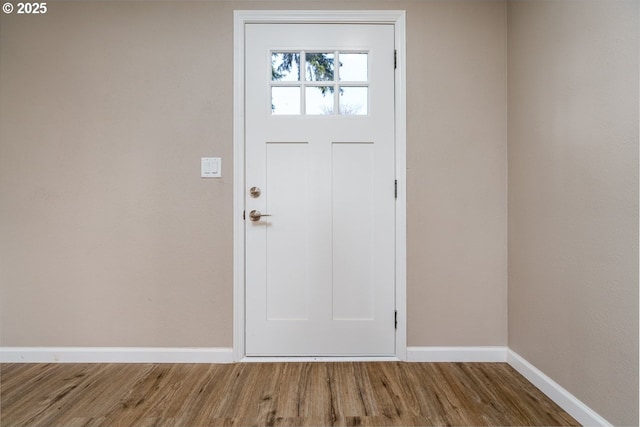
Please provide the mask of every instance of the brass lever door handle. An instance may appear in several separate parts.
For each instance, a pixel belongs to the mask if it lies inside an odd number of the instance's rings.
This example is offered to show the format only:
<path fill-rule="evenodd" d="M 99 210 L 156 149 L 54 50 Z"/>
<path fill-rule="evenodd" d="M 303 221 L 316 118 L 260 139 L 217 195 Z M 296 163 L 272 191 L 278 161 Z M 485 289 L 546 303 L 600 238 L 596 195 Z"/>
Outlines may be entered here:
<path fill-rule="evenodd" d="M 258 221 L 264 216 L 273 216 L 270 214 L 264 214 L 257 210 L 253 210 L 249 213 L 249 217 L 251 221 Z"/>

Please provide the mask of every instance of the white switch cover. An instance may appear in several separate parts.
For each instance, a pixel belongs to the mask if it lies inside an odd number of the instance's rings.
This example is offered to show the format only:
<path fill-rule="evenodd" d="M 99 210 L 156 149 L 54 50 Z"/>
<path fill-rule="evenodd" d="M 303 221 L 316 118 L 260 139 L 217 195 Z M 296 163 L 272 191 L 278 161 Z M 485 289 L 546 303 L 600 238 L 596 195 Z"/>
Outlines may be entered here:
<path fill-rule="evenodd" d="M 213 157 L 202 157 L 201 160 L 201 178 L 210 178 L 221 177 L 221 158 Z"/>

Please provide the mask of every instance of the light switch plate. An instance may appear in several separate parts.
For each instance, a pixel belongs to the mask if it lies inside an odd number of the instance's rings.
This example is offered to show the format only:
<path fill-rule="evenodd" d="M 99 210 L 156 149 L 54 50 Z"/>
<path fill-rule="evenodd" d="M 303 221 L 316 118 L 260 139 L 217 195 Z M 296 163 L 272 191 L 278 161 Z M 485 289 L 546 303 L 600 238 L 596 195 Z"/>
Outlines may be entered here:
<path fill-rule="evenodd" d="M 212 178 L 221 177 L 221 158 L 215 157 L 202 157 L 201 160 L 201 178 Z"/>

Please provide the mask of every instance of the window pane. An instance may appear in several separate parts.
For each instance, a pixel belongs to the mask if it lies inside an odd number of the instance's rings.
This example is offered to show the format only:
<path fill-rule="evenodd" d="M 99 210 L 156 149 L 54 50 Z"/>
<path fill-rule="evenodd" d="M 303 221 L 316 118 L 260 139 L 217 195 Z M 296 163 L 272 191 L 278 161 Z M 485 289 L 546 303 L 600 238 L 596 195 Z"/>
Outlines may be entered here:
<path fill-rule="evenodd" d="M 334 108 L 334 91 L 333 87 L 324 86 L 322 87 L 306 87 L 305 98 L 306 110 L 306 114 L 311 115 L 326 115 L 333 114 Z"/>
<path fill-rule="evenodd" d="M 368 115 L 368 87 L 340 87 L 340 95 L 339 100 L 340 110 L 340 114 L 345 115 Z"/>
<path fill-rule="evenodd" d="M 300 62 L 300 53 L 272 53 L 272 74 L 271 81 L 300 81 L 300 72 L 299 68 Z"/>
<path fill-rule="evenodd" d="M 306 63 L 306 77 L 307 81 L 334 81 L 334 53 L 306 53 L 305 59 Z"/>
<path fill-rule="evenodd" d="M 272 99 L 272 114 L 277 115 L 300 115 L 300 87 L 272 87 L 271 97 Z"/>
<path fill-rule="evenodd" d="M 367 81 L 368 77 L 368 54 L 364 53 L 357 53 L 353 54 L 349 53 L 340 53 L 339 59 L 340 63 L 340 80 L 345 81 Z"/>

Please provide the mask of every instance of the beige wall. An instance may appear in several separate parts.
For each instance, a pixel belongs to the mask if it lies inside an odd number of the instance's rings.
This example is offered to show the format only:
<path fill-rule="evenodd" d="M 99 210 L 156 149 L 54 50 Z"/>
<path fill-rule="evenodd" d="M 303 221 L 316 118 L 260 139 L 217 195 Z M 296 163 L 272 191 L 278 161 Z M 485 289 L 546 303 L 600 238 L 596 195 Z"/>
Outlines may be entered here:
<path fill-rule="evenodd" d="M 176 3 L 73 3 L 51 3 L 45 16 L 2 15 L 0 39 L 1 128 L 0 169 L 2 305 L 1 330 L 2 345 L 51 346 L 225 346 L 231 345 L 232 252 L 231 109 L 231 64 L 216 57 L 231 58 L 231 13 L 217 13 L 214 6 L 198 3 L 183 5 Z M 217 181 L 199 179 L 200 156 L 223 156 L 224 178 Z"/>
<path fill-rule="evenodd" d="M 509 218 L 509 346 L 615 425 L 638 425 L 638 78 L 638 1 L 557 1 L 515 1 L 508 4 Z"/>
<path fill-rule="evenodd" d="M 407 174 L 408 268 L 408 345 L 474 346 L 479 345 L 506 345 L 507 328 L 506 283 L 507 242 L 506 211 L 506 18 L 504 2 L 420 2 L 418 7 L 408 8 L 408 68 L 407 72 L 408 148 Z"/>
<path fill-rule="evenodd" d="M 233 9 L 363 8 L 407 9 L 408 87 L 408 345 L 506 345 L 506 169 L 505 6 L 503 1 L 462 1 L 108 2 L 51 2 L 46 16 L 1 15 L 0 25 L 0 312 L 0 344 L 4 346 L 164 346 L 209 347 L 232 346 L 232 147 Z M 203 156 L 223 157 L 223 179 L 199 179 L 199 158 Z"/>

